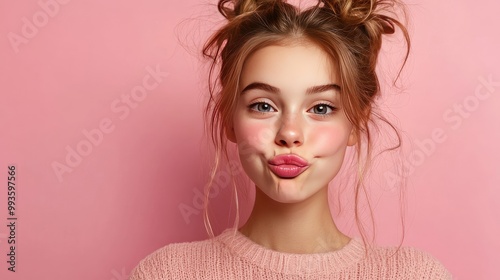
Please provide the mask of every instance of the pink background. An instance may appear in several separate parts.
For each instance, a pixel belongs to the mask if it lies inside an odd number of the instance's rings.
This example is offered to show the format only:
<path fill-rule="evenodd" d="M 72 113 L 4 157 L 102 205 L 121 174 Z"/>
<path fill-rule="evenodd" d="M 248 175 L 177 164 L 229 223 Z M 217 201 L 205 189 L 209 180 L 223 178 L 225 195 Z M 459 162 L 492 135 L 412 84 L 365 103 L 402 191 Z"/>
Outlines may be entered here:
<path fill-rule="evenodd" d="M 195 55 L 200 39 L 206 36 L 215 8 L 208 7 L 206 0 L 172 1 L 147 0 L 143 1 L 6 1 L 0 2 L 0 95 L 0 186 L 0 279 L 105 279 L 124 280 L 139 260 L 156 249 L 168 243 L 206 239 L 201 212 L 184 219 L 179 209 L 180 204 L 195 207 L 196 193 L 206 183 L 208 162 L 203 144 L 201 108 L 205 91 L 204 71 Z M 498 18 L 499 3 L 492 1 L 438 1 L 422 0 L 411 3 L 413 51 L 402 80 L 406 89 L 400 94 L 387 93 L 386 103 L 404 129 L 406 138 L 415 141 L 411 161 L 415 167 L 408 180 L 405 245 L 415 246 L 434 254 L 459 279 L 493 279 L 498 277 L 500 222 L 500 163 L 500 68 Z M 378 198 L 376 205 L 378 240 L 381 244 L 397 244 L 399 231 L 394 209 L 398 204 L 395 189 L 382 182 L 373 189 Z M 7 168 L 10 164 L 17 167 L 17 273 L 7 272 Z M 227 201 L 214 209 L 214 222 L 218 232 L 228 224 L 226 214 L 229 210 L 230 189 L 226 188 L 216 197 L 215 201 Z M 68 151 L 78 149 L 86 155 L 73 159 L 59 178 L 53 168 L 54 164 L 65 164 Z M 386 52 L 380 57 L 385 66 L 398 61 L 392 58 L 395 47 L 390 55 Z M 133 94 L 137 97 L 128 103 L 122 99 Z M 243 214 L 248 213 L 249 201 L 243 203 Z M 150 72 L 156 70 L 162 73 L 153 80 Z M 437 128 L 441 135 L 430 142 Z M 45 11 L 40 3 L 53 3 Z M 92 144 L 84 133 L 95 136 Z M 187 49 L 182 47 L 177 38 L 187 44 Z M 463 106 L 462 115 L 457 110 L 458 106 Z"/>

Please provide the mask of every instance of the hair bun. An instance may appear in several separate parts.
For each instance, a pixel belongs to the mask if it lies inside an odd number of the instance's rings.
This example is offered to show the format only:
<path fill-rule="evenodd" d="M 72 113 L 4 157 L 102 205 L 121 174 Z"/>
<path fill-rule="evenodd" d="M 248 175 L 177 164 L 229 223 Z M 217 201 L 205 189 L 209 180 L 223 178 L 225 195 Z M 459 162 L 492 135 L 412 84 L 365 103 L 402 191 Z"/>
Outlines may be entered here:
<path fill-rule="evenodd" d="M 395 32 L 394 25 L 390 17 L 380 13 L 385 7 L 393 5 L 396 1 L 378 0 L 320 0 L 324 7 L 330 9 L 345 25 L 355 27 L 364 26 L 374 32 L 381 34 L 391 34 Z"/>
<path fill-rule="evenodd" d="M 231 20 L 236 17 L 240 15 L 249 13 L 253 12 L 257 10 L 265 4 L 275 3 L 279 0 L 220 0 L 218 4 L 218 10 L 226 19 Z"/>

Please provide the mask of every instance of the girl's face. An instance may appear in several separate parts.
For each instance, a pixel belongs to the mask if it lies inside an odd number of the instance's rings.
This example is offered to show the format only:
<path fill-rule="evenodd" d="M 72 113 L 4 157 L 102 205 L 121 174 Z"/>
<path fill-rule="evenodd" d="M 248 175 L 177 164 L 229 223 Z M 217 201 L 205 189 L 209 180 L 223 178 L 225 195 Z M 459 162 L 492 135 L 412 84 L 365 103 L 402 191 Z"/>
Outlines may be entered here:
<path fill-rule="evenodd" d="M 233 117 L 233 126 L 227 129 L 228 140 L 237 143 L 240 159 L 245 172 L 261 191 L 274 200 L 283 203 L 292 203 L 304 200 L 326 187 L 339 171 L 348 145 L 354 145 L 356 141 L 352 127 L 340 105 L 340 81 L 338 72 L 328 55 L 322 49 L 311 43 L 286 46 L 267 46 L 253 53 L 246 61 L 242 70 L 237 107 Z"/>

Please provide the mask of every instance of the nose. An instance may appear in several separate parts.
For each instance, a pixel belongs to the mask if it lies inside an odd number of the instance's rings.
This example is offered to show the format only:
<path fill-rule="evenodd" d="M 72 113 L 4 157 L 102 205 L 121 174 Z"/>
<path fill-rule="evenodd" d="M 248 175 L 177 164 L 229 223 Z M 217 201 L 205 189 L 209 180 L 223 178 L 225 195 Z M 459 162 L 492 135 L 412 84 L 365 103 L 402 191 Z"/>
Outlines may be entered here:
<path fill-rule="evenodd" d="M 303 144 L 303 133 L 301 125 L 301 122 L 298 117 L 293 118 L 291 117 L 287 117 L 281 121 L 279 129 L 276 135 L 275 143 L 280 146 L 289 147 L 299 146 Z"/>

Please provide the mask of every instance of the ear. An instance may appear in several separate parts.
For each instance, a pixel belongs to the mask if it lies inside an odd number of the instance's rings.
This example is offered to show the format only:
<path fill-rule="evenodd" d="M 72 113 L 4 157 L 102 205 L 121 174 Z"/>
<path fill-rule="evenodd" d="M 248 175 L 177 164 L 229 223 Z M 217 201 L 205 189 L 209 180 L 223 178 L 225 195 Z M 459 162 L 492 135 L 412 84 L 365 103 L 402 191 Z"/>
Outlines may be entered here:
<path fill-rule="evenodd" d="M 234 128 L 231 124 L 230 126 L 226 126 L 225 130 L 226 136 L 228 140 L 234 143 L 236 143 L 236 139 L 235 135 Z"/>
<path fill-rule="evenodd" d="M 348 141 L 347 145 L 349 146 L 353 146 L 354 145 L 358 142 L 358 138 L 357 136 L 356 129 L 353 127 L 351 130 Z"/>

